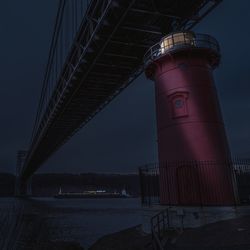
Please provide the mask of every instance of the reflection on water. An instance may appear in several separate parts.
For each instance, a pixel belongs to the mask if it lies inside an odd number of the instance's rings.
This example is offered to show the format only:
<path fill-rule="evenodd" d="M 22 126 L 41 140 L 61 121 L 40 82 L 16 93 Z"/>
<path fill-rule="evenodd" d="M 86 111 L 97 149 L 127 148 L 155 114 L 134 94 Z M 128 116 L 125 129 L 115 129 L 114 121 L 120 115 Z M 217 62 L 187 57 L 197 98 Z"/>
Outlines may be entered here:
<path fill-rule="evenodd" d="M 142 209 L 138 198 L 121 199 L 56 199 L 52 198 L 28 199 L 0 198 L 0 249 L 39 249 L 47 249 L 49 242 L 60 241 L 74 241 L 79 242 L 83 247 L 88 247 L 103 235 L 111 233 L 142 223 Z"/>

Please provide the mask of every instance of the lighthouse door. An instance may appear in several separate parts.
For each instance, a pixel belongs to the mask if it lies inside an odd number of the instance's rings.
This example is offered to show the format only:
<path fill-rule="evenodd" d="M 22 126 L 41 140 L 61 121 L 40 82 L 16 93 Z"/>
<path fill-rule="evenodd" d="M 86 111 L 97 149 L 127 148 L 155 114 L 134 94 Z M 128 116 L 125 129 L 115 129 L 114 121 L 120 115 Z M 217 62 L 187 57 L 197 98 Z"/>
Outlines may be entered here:
<path fill-rule="evenodd" d="M 177 167 L 177 182 L 178 192 L 179 204 L 182 205 L 200 205 L 201 203 L 200 190 L 199 179 L 199 175 L 195 166 L 185 165 Z"/>

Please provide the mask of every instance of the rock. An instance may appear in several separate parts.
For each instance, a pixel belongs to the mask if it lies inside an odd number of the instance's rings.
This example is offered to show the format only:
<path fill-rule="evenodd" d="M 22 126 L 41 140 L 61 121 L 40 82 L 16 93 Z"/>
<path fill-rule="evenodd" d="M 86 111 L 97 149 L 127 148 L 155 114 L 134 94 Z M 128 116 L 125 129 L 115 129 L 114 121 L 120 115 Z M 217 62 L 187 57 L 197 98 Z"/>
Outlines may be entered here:
<path fill-rule="evenodd" d="M 105 236 L 100 239 L 89 248 L 89 250 L 150 250 L 152 249 L 151 242 L 151 235 L 149 234 L 144 233 L 141 228 L 141 225 L 126 229 L 122 231 L 118 232 L 108 235 Z"/>
<path fill-rule="evenodd" d="M 84 250 L 84 249 L 79 243 L 71 241 L 49 241 L 47 244 L 47 248 L 50 250 Z"/>

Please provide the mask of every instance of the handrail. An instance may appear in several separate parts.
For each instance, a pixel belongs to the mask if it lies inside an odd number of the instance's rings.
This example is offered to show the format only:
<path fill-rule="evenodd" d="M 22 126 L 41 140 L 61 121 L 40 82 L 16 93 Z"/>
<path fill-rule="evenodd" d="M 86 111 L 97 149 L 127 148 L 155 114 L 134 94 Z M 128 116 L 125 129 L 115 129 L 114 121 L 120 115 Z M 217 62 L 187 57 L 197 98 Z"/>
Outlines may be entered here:
<path fill-rule="evenodd" d="M 149 49 L 146 53 L 143 60 L 144 61 L 144 65 L 146 66 L 151 62 L 171 52 L 179 50 L 186 48 L 190 48 L 209 49 L 213 51 L 217 54 L 220 54 L 220 49 L 219 44 L 216 39 L 209 35 L 205 34 L 198 34 L 188 31 L 183 31 L 185 32 L 181 32 L 173 33 L 164 37 L 156 44 L 149 48 Z"/>
<path fill-rule="evenodd" d="M 156 246 L 156 250 L 164 250 L 164 248 L 158 236 L 155 231 L 152 231 L 152 235 L 153 245 L 154 249 Z"/>
<path fill-rule="evenodd" d="M 164 243 L 163 244 L 164 235 L 163 235 L 169 227 L 170 226 L 169 221 L 169 213 L 168 209 L 164 209 L 155 215 L 151 218 L 151 225 L 152 241 L 153 245 L 156 250 L 162 250 L 166 249 L 166 247 Z"/>

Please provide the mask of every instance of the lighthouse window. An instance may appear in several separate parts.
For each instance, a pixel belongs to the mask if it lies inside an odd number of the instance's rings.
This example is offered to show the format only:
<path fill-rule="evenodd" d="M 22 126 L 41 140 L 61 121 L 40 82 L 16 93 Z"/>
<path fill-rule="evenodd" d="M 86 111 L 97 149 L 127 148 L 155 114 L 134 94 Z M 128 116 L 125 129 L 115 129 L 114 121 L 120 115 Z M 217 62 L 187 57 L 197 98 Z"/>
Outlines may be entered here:
<path fill-rule="evenodd" d="M 169 96 L 171 106 L 172 114 L 172 118 L 176 119 L 177 118 L 184 117 L 188 116 L 188 93 L 186 92 L 177 92 L 179 93 L 175 93 Z"/>
<path fill-rule="evenodd" d="M 175 100 L 175 106 L 176 108 L 180 108 L 183 107 L 183 100 L 179 99 Z"/>
<path fill-rule="evenodd" d="M 172 34 L 171 34 L 163 38 L 163 39 L 160 45 L 161 47 L 161 54 L 163 54 L 170 49 L 177 45 L 178 46 L 189 45 L 193 46 L 194 44 L 194 34 L 191 32 L 180 32 Z"/>

